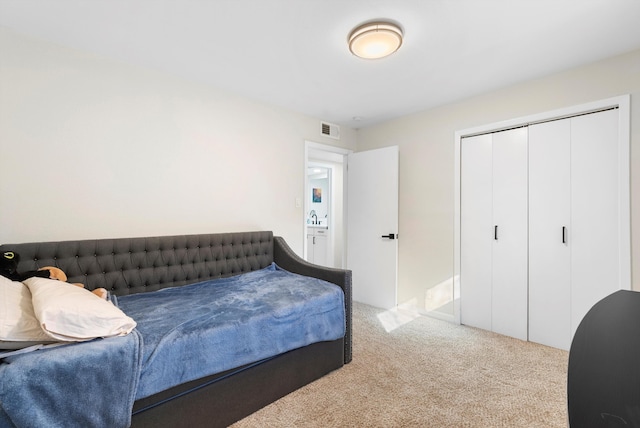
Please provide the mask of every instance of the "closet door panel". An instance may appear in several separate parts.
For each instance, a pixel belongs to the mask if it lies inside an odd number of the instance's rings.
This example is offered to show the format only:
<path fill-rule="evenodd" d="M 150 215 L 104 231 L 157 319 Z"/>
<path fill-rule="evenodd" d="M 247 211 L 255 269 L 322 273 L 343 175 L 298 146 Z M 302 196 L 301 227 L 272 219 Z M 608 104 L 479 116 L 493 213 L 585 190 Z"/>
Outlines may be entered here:
<path fill-rule="evenodd" d="M 492 223 L 492 146 L 491 135 L 482 135 L 474 137 L 464 138 L 461 143 L 461 253 L 460 280 L 461 296 L 460 309 L 461 323 L 491 331 L 491 289 L 492 275 L 491 271 Z"/>
<path fill-rule="evenodd" d="M 528 226 L 527 222 L 528 212 L 527 181 L 527 127 L 493 133 L 493 220 L 494 230 L 492 270 L 493 274 L 492 289 L 492 331 L 527 341 L 527 318 L 528 246 L 527 242 Z"/>
<path fill-rule="evenodd" d="M 618 110 L 601 112 L 571 118 L 572 186 L 572 211 L 571 254 L 572 282 L 571 289 L 572 299 L 571 330 L 573 334 L 585 314 L 597 301 L 620 288 L 619 267 L 619 211 L 620 207 L 618 157 Z"/>
<path fill-rule="evenodd" d="M 529 341 L 568 350 L 571 339 L 570 318 L 571 296 L 570 292 L 571 274 L 570 258 L 572 229 L 570 223 L 571 179 L 571 155 L 570 151 L 571 135 L 571 124 L 569 118 L 530 126 L 529 131 L 529 335 Z"/>

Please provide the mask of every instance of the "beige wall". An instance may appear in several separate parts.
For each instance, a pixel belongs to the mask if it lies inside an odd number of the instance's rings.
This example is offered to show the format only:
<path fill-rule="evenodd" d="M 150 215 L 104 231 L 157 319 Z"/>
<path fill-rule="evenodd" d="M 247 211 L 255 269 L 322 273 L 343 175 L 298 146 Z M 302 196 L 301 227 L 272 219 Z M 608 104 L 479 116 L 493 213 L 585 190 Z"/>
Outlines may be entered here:
<path fill-rule="evenodd" d="M 318 119 L 252 101 L 206 86 L 187 82 L 178 78 L 20 36 L 7 30 L 0 30 L 0 162 L 0 243 L 50 240 L 255 230 L 272 230 L 286 239 L 298 253 L 302 254 L 304 219 L 303 208 L 295 205 L 296 197 L 303 201 L 305 140 L 337 145 L 335 141 L 321 136 Z M 355 148 L 356 131 L 342 128 L 341 147 Z"/>
<path fill-rule="evenodd" d="M 302 255 L 304 212 L 295 206 L 295 198 L 304 198 L 304 140 L 336 145 L 336 141 L 319 135 L 318 119 L 252 101 L 213 88 L 21 36 L 0 29 L 0 171 L 0 242 L 10 242 L 268 229 L 282 236 Z M 640 184 L 640 50 L 636 52 L 475 97 L 361 130 L 341 129 L 341 147 L 363 150 L 397 144 L 400 148 L 400 209 L 399 302 L 425 298 L 426 290 L 437 304 L 439 288 L 449 289 L 453 268 L 454 131 L 629 93 L 631 94 L 632 248 L 640 248 L 640 198 L 632 196 Z M 633 258 L 634 289 L 640 290 L 640 258 Z"/>
<path fill-rule="evenodd" d="M 640 257 L 633 257 L 640 245 L 640 197 L 636 197 L 640 184 L 640 50 L 631 53 L 539 79 L 470 98 L 459 102 L 422 112 L 358 131 L 358 151 L 399 144 L 400 152 L 399 282 L 399 302 L 425 299 L 426 290 L 433 288 L 429 296 L 437 301 L 439 284 L 450 291 L 453 269 L 454 167 L 454 131 L 544 112 L 625 94 L 631 94 L 631 176 L 632 261 L 633 288 L 640 291 Z M 447 305 L 442 312 L 451 313 L 453 305 Z"/>

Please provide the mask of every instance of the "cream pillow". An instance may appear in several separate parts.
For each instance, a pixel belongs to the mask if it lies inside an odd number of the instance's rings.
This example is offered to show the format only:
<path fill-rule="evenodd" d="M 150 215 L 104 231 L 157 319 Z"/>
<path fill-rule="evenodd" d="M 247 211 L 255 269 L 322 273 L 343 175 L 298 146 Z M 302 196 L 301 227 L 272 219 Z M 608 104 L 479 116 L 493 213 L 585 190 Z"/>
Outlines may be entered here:
<path fill-rule="evenodd" d="M 31 294 L 29 290 L 23 283 L 11 280 L 0 275 L 0 349 L 19 349 L 36 344 L 49 343 L 53 339 L 44 332 L 35 316 L 32 304 Z"/>
<path fill-rule="evenodd" d="M 86 289 L 61 281 L 44 278 L 33 277 L 24 281 L 31 292 L 35 316 L 39 320 L 41 328 L 50 336 L 56 339 L 64 341 L 84 341 L 102 337 L 119 336 L 128 334 L 135 328 L 136 322 L 111 303 L 98 297 Z"/>

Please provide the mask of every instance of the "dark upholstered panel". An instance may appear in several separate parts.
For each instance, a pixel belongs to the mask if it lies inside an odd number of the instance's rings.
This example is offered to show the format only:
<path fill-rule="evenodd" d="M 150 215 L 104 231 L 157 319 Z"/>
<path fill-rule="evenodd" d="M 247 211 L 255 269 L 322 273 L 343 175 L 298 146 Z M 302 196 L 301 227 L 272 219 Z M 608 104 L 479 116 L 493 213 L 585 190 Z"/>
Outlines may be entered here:
<path fill-rule="evenodd" d="M 298 257 L 295 253 L 288 245 L 282 237 L 274 237 L 274 260 L 280 267 L 291 272 L 324 280 L 335 284 L 341 287 L 345 295 L 346 334 L 344 340 L 345 364 L 351 362 L 352 358 L 352 270 L 337 269 L 321 266 L 310 263 Z"/>
<path fill-rule="evenodd" d="M 263 268 L 273 263 L 273 233 L 268 231 L 231 233 L 107 239 L 17 244 L 7 244 L 0 246 L 0 251 L 15 251 L 21 255 L 19 271 L 33 270 L 46 266 L 57 266 L 67 274 L 69 283 L 81 282 L 90 290 L 102 287 L 117 295 L 145 292 L 217 278 L 231 276 Z"/>

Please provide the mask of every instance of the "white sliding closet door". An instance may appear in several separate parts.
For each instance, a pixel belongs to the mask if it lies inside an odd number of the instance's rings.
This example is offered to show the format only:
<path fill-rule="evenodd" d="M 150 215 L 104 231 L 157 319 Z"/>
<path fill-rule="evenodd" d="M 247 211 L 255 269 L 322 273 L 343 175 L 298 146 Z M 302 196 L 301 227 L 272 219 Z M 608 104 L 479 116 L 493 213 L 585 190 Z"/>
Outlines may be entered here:
<path fill-rule="evenodd" d="M 527 334 L 527 135 L 525 127 L 496 133 L 465 138 L 461 145 L 461 291 L 464 296 L 460 310 L 462 323 L 526 340 Z"/>
<path fill-rule="evenodd" d="M 620 260 L 619 247 L 620 208 L 619 181 L 618 113 L 615 109 L 530 126 L 529 159 L 529 341 L 569 350 L 575 330 L 588 310 L 601 299 L 620 288 L 619 267 Z"/>
<path fill-rule="evenodd" d="M 596 302 L 620 288 L 619 266 L 621 258 L 619 251 L 620 206 L 619 178 L 618 113 L 617 109 L 575 117 L 571 119 L 572 182 L 571 191 L 572 228 L 571 237 L 572 254 L 571 263 L 572 277 L 571 292 L 572 296 L 571 319 L 571 328 L 572 336 L 585 314 Z"/>
<path fill-rule="evenodd" d="M 492 220 L 492 134 L 464 138 L 461 147 L 461 220 L 461 278 L 465 278 L 460 285 L 464 298 L 460 303 L 461 322 L 466 325 L 491 330 L 492 308 L 492 241 L 493 237 Z"/>
<path fill-rule="evenodd" d="M 459 186 L 459 242 L 456 238 L 456 270 L 459 274 L 459 322 L 513 337 L 567 350 L 584 315 L 601 299 L 621 289 L 630 289 L 629 170 L 629 96 L 624 96 L 464 131 L 457 133 L 460 175 Z"/>
<path fill-rule="evenodd" d="M 492 329 L 495 332 L 527 341 L 527 304 L 528 258 L 527 241 L 528 227 L 527 223 L 528 211 L 527 184 L 527 128 L 518 128 L 493 134 L 493 224 L 494 228 L 492 269 L 493 273 L 492 290 Z"/>
<path fill-rule="evenodd" d="M 570 242 L 572 230 L 571 223 L 571 124 L 569 119 L 564 119 L 529 126 L 529 340 L 538 343 L 563 349 L 569 349 L 571 337 L 570 318 L 571 296 L 570 290 L 571 276 L 571 249 Z"/>

